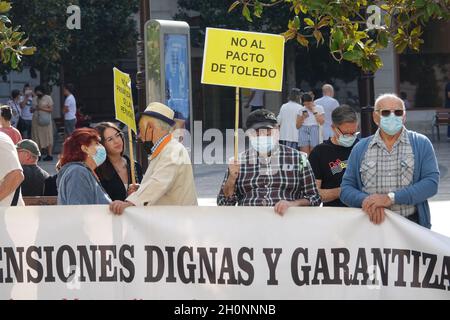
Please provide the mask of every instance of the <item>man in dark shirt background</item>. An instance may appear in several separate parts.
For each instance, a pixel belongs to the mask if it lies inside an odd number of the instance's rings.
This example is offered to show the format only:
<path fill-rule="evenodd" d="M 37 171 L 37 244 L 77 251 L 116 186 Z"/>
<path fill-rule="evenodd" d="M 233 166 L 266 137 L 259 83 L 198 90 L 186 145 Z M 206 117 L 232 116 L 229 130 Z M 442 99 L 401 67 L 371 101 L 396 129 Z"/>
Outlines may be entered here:
<path fill-rule="evenodd" d="M 26 139 L 19 142 L 16 146 L 19 158 L 21 164 L 23 169 L 23 173 L 25 178 L 21 186 L 22 194 L 24 196 L 43 196 L 45 189 L 45 181 L 49 178 L 49 174 L 44 170 L 37 165 L 38 160 L 40 155 L 39 147 L 33 140 Z"/>
<path fill-rule="evenodd" d="M 356 112 L 350 107 L 345 104 L 333 110 L 332 115 L 332 124 L 333 136 L 314 148 L 309 156 L 309 161 L 313 170 L 316 179 L 316 183 L 324 206 L 341 207 L 346 207 L 340 200 L 340 187 L 345 170 L 347 166 L 347 161 L 353 147 L 357 142 L 357 136 L 358 122 Z"/>

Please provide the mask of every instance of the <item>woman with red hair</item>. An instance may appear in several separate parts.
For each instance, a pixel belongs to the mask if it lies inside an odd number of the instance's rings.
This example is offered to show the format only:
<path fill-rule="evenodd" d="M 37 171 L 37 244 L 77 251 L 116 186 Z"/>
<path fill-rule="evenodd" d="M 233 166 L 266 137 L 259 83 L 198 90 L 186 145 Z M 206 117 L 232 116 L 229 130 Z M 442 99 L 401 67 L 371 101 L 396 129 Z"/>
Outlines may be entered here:
<path fill-rule="evenodd" d="M 96 130 L 88 128 L 81 128 L 74 131 L 65 141 L 63 147 L 63 152 L 59 164 L 61 168 L 58 174 L 57 180 L 58 192 L 58 205 L 82 205 L 109 204 L 111 199 L 102 187 L 94 170 L 106 160 L 106 150 L 100 143 L 100 137 Z"/>

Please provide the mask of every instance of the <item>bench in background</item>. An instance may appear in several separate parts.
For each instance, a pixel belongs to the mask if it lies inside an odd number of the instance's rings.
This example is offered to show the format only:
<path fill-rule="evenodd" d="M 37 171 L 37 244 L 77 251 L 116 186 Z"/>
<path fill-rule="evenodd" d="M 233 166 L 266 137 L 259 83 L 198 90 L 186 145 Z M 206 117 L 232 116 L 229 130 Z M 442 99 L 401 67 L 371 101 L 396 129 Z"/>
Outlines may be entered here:
<path fill-rule="evenodd" d="M 438 140 L 440 140 L 440 130 L 439 128 L 441 125 L 446 126 L 450 125 L 450 109 L 437 109 L 433 120 L 432 129 L 432 139 L 435 140 L 435 134 L 434 132 L 436 128 Z"/>
<path fill-rule="evenodd" d="M 26 206 L 40 206 L 53 205 L 57 205 L 57 197 L 55 196 L 39 196 L 33 197 L 27 196 L 29 197 L 23 197 L 23 201 L 24 200 Z"/>

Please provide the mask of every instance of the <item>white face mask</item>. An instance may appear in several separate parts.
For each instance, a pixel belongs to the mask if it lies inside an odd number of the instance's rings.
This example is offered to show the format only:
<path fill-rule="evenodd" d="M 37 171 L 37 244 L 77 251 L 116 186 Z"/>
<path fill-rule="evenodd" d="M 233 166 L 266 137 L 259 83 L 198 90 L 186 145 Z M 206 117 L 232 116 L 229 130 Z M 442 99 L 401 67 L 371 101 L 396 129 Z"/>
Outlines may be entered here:
<path fill-rule="evenodd" d="M 354 135 L 339 135 L 337 139 L 337 140 L 339 144 L 340 145 L 344 147 L 351 147 L 354 143 L 355 142 L 357 137 L 355 133 Z"/>
<path fill-rule="evenodd" d="M 399 132 L 403 127 L 403 117 L 401 116 L 395 116 L 392 112 L 389 117 L 384 117 L 382 116 L 380 120 L 380 126 L 382 130 L 386 133 L 391 136 L 393 136 Z"/>
<path fill-rule="evenodd" d="M 277 143 L 273 137 L 274 136 L 254 136 L 250 137 L 250 142 L 252 146 L 257 152 L 261 153 L 266 154 L 270 152 L 276 147 Z"/>
<path fill-rule="evenodd" d="M 106 159 L 107 155 L 106 149 L 105 149 L 103 145 L 98 145 L 96 148 L 96 152 L 92 157 L 98 167 L 104 163 Z"/>

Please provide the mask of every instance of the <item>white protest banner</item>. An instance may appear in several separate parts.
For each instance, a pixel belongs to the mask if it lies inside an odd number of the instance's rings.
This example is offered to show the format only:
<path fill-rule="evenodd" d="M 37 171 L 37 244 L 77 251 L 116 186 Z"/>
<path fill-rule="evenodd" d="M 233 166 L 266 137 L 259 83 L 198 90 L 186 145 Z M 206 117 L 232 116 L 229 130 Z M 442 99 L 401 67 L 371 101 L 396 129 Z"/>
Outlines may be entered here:
<path fill-rule="evenodd" d="M 50 206 L 44 207 L 0 208 L 0 299 L 7 299 L 379 299 L 450 299 L 450 238 L 425 229 L 395 214 L 389 213 L 384 223 L 378 226 L 370 223 L 366 215 L 358 209 L 338 208 L 290 208 L 284 217 L 277 216 L 272 208 L 256 207 L 160 207 L 130 208 L 120 217 L 111 215 L 106 206 Z"/>

